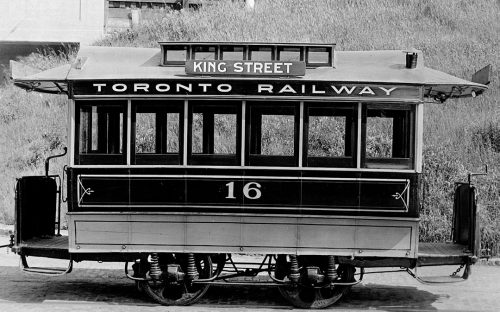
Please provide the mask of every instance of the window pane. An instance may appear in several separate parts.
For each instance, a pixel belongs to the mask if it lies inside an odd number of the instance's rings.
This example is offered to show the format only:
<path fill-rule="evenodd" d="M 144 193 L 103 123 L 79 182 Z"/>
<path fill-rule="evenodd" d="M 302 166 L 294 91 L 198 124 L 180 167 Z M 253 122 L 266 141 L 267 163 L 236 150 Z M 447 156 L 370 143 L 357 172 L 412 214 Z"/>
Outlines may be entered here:
<path fill-rule="evenodd" d="M 250 60 L 263 61 L 271 61 L 272 59 L 272 48 L 270 47 L 251 47 L 250 50 Z"/>
<path fill-rule="evenodd" d="M 202 113 L 193 113 L 192 130 L 192 154 L 236 154 L 237 130 L 237 114 L 215 114 L 208 112 L 204 112 Z"/>
<path fill-rule="evenodd" d="M 156 113 L 136 113 L 136 145 L 135 149 L 136 153 L 156 153 Z"/>
<path fill-rule="evenodd" d="M 193 113 L 192 128 L 192 153 L 203 153 L 203 114 L 201 113 Z"/>
<path fill-rule="evenodd" d="M 387 117 L 367 117 L 366 142 L 366 157 L 371 158 L 392 158 L 393 133 L 393 118 Z"/>
<path fill-rule="evenodd" d="M 79 146 L 79 153 L 86 153 L 90 150 L 89 147 L 89 136 L 88 130 L 89 130 L 88 126 L 90 123 L 89 119 L 91 115 L 89 111 L 80 110 L 80 124 L 79 131 L 80 135 Z"/>
<path fill-rule="evenodd" d="M 123 113 L 121 108 L 90 105 L 83 105 L 80 107 L 79 130 L 80 135 L 79 142 L 79 150 L 80 154 L 94 153 L 99 154 L 118 154 L 123 153 Z"/>
<path fill-rule="evenodd" d="M 225 46 L 221 47 L 221 59 L 224 60 L 243 60 L 244 58 L 244 48 L 242 47 L 223 47 Z"/>
<path fill-rule="evenodd" d="M 153 112 L 149 113 L 136 113 L 136 145 L 135 149 L 136 153 L 154 153 L 158 154 L 173 153 L 178 153 L 179 149 L 179 113 L 169 113 L 161 112 L 155 113 Z"/>
<path fill-rule="evenodd" d="M 235 114 L 214 114 L 214 154 L 236 154 L 237 126 L 237 119 Z"/>
<path fill-rule="evenodd" d="M 346 155 L 345 148 L 345 144 L 346 116 L 309 116 L 308 148 L 308 156 L 317 157 L 341 157 Z"/>
<path fill-rule="evenodd" d="M 295 126 L 294 115 L 262 115 L 261 149 L 261 155 L 271 155 L 294 156 L 294 130 Z"/>
<path fill-rule="evenodd" d="M 192 59 L 199 60 L 215 60 L 216 58 L 216 49 L 215 47 L 205 46 L 201 46 L 197 47 L 193 47 L 193 54 Z"/>
<path fill-rule="evenodd" d="M 92 108 L 91 133 L 91 150 L 96 151 L 98 148 L 98 122 L 97 107 L 93 106 Z M 100 118 L 105 118 L 105 116 L 104 116 Z"/>
<path fill-rule="evenodd" d="M 167 153 L 178 153 L 179 151 L 179 127 L 180 123 L 179 119 L 180 114 L 178 113 L 168 113 L 167 116 Z"/>
<path fill-rule="evenodd" d="M 308 48 L 308 57 L 307 62 L 313 64 L 328 64 L 329 62 L 329 51 L 325 48 Z"/>
<path fill-rule="evenodd" d="M 165 57 L 166 59 L 166 63 L 169 64 L 182 63 L 186 61 L 186 47 L 182 46 L 167 46 L 166 49 L 166 53 Z"/>
<path fill-rule="evenodd" d="M 284 61 L 300 61 L 300 48 L 279 48 L 279 60 Z"/>

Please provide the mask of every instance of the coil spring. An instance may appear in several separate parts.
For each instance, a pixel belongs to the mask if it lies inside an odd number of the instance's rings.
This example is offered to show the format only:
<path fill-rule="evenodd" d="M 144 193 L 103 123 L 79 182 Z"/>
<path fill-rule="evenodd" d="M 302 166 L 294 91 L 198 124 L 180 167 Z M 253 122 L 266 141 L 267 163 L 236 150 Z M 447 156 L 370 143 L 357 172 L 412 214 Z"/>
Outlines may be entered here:
<path fill-rule="evenodd" d="M 161 276 L 162 272 L 160 267 L 159 264 L 159 257 L 157 253 L 152 253 L 150 258 L 151 260 L 151 262 L 149 274 L 153 280 L 159 280 Z"/>
<path fill-rule="evenodd" d="M 298 282 L 300 276 L 297 257 L 296 255 L 290 255 L 290 263 L 291 261 L 290 269 L 290 273 L 289 277 L 292 282 Z"/>
<path fill-rule="evenodd" d="M 196 269 L 195 262 L 194 254 L 190 253 L 187 255 L 187 279 L 192 280 L 196 279 L 198 277 L 198 273 Z"/>
<path fill-rule="evenodd" d="M 327 278 L 329 281 L 333 281 L 338 278 L 338 274 L 336 269 L 335 268 L 335 260 L 334 256 L 328 256 L 327 276 Z"/>

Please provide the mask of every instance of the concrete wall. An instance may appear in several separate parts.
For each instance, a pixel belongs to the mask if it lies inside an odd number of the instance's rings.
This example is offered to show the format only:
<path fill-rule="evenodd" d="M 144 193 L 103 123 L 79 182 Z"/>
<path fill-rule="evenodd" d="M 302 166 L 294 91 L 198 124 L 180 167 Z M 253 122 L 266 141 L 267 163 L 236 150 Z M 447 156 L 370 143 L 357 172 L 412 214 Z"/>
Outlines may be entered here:
<path fill-rule="evenodd" d="M 19 42 L 79 42 L 84 45 L 89 44 L 103 36 L 105 23 L 105 13 L 107 10 L 107 2 L 104 0 L 0 0 L 0 41 Z"/>

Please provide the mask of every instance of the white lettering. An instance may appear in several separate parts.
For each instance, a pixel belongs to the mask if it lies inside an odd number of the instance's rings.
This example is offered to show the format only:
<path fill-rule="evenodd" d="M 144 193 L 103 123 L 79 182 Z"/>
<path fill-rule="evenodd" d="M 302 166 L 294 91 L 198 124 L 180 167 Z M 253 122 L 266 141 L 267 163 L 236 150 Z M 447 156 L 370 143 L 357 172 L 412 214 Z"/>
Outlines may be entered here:
<path fill-rule="evenodd" d="M 371 88 L 367 86 L 365 86 L 359 93 L 359 95 L 366 94 L 375 95 L 375 94 Z"/>
<path fill-rule="evenodd" d="M 349 89 L 345 86 L 341 86 L 340 89 L 337 89 L 336 86 L 332 85 L 331 84 L 331 88 L 338 94 L 340 94 L 345 91 L 346 93 L 350 95 L 356 88 L 356 86 L 352 86 L 351 89 Z"/>
<path fill-rule="evenodd" d="M 323 94 L 326 92 L 323 90 L 316 90 L 316 85 L 312 85 L 312 94 Z"/>
<path fill-rule="evenodd" d="M 254 73 L 262 73 L 263 65 L 262 63 L 255 63 L 254 66 Z"/>
<path fill-rule="evenodd" d="M 272 63 L 265 63 L 264 66 L 264 73 L 273 73 L 272 67 Z"/>
<path fill-rule="evenodd" d="M 269 84 L 258 84 L 258 91 L 256 92 L 261 93 L 264 91 L 266 91 L 272 94 L 273 92 L 273 85 Z"/>
<path fill-rule="evenodd" d="M 392 87 L 394 88 L 387 89 L 383 87 L 379 87 L 379 89 L 383 90 L 387 96 L 391 95 L 391 92 L 397 89 L 397 87 Z"/>
<path fill-rule="evenodd" d="M 194 65 L 193 71 L 195 72 L 199 71 L 197 72 L 202 72 L 202 66 L 201 68 L 202 62 L 196 62 L 195 60 Z"/>
<path fill-rule="evenodd" d="M 188 86 L 183 85 L 181 84 L 177 84 L 176 87 L 176 92 L 180 92 L 180 89 L 182 89 L 188 92 L 192 92 L 192 84 L 188 84 Z"/>
<path fill-rule="evenodd" d="M 97 92 L 102 92 L 102 87 L 104 87 L 107 85 L 104 83 L 94 83 L 93 86 L 96 87 L 97 87 Z"/>
<path fill-rule="evenodd" d="M 217 86 L 217 90 L 222 93 L 227 93 L 232 91 L 232 86 L 229 84 L 221 84 Z"/>
<path fill-rule="evenodd" d="M 167 84 L 157 84 L 155 88 L 157 90 L 155 91 L 162 92 L 168 92 L 170 90 L 170 86 Z"/>
<path fill-rule="evenodd" d="M 149 84 L 147 83 L 135 83 L 134 86 L 134 92 L 137 92 L 139 90 L 143 90 L 144 92 L 148 92 L 149 86 Z"/>
<path fill-rule="evenodd" d="M 277 93 L 291 93 L 296 94 L 297 92 L 288 84 L 287 84 Z"/>
<path fill-rule="evenodd" d="M 283 64 L 286 68 L 285 74 L 286 72 L 287 74 L 290 73 L 290 66 L 292 66 L 292 63 L 285 63 Z"/>
<path fill-rule="evenodd" d="M 212 84 L 210 83 L 200 83 L 199 86 L 202 87 L 204 93 L 208 92 L 207 91 L 207 88 L 212 86 Z"/>
<path fill-rule="evenodd" d="M 127 86 L 124 84 L 115 84 L 112 86 L 112 90 L 116 92 L 123 92 L 127 90 Z"/>
<path fill-rule="evenodd" d="M 226 70 L 226 64 L 225 62 L 222 62 L 218 63 L 218 72 L 226 72 L 227 68 Z"/>
<path fill-rule="evenodd" d="M 235 62 L 234 65 L 234 72 L 237 73 L 242 73 L 243 71 L 243 63 L 239 62 Z"/>
<path fill-rule="evenodd" d="M 207 68 L 206 67 L 206 72 L 216 72 L 216 66 L 215 62 L 209 62 Z"/>
<path fill-rule="evenodd" d="M 283 70 L 280 68 L 284 65 L 281 63 L 274 63 L 274 73 L 283 73 Z"/>

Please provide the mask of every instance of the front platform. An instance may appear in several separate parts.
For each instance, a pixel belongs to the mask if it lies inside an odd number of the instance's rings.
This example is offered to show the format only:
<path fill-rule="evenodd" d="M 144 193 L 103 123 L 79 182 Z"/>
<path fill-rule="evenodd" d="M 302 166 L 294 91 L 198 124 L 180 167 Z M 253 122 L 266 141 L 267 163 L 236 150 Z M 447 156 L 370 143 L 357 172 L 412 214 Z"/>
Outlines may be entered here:
<path fill-rule="evenodd" d="M 447 243 L 419 243 L 418 248 L 418 257 L 417 266 L 430 266 L 456 264 L 461 264 L 468 261 L 466 260 L 474 255 L 468 250 L 466 245 Z M 47 238 L 33 238 L 13 247 L 14 252 L 27 256 L 44 257 L 62 259 L 70 259 L 69 246 L 69 241 L 68 236 L 54 236 Z M 129 258 L 134 258 L 133 254 L 109 254 L 78 253 L 72 254 L 72 258 L 77 261 L 82 260 L 119 261 L 125 261 Z"/>
<path fill-rule="evenodd" d="M 32 238 L 23 242 L 12 248 L 15 253 L 21 254 L 27 256 L 35 256 L 52 258 L 65 259 L 69 259 L 69 253 L 68 248 L 69 244 L 68 236 L 51 236 L 53 237 L 41 238 Z"/>
<path fill-rule="evenodd" d="M 418 250 L 418 257 L 417 266 L 432 266 L 441 265 L 462 264 L 468 262 L 468 258 L 473 256 L 473 254 L 466 245 L 451 243 L 419 243 Z"/>

